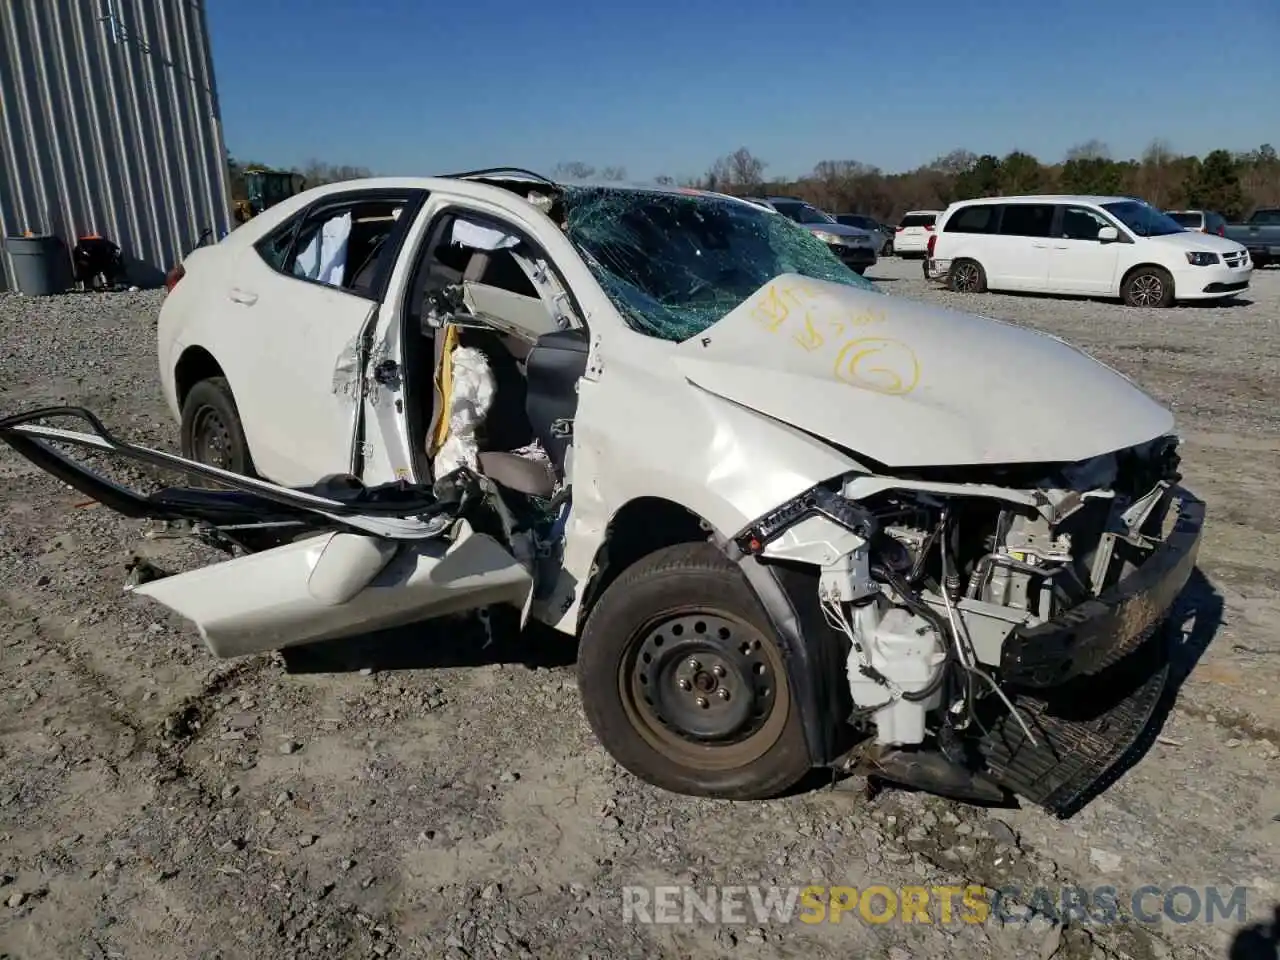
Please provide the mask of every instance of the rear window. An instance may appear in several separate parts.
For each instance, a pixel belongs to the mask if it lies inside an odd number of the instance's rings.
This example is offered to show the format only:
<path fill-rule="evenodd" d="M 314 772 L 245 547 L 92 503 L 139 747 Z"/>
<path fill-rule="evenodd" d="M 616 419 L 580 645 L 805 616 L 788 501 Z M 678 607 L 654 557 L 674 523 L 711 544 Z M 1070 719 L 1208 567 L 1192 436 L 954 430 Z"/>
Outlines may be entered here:
<path fill-rule="evenodd" d="M 900 226 L 904 228 L 913 227 L 922 227 L 935 225 L 936 219 L 936 214 L 930 213 L 912 213 L 903 217 Z"/>
<path fill-rule="evenodd" d="M 960 208 L 945 222 L 943 232 L 974 233 L 994 233 L 998 219 L 999 204 L 981 204 Z"/>
<path fill-rule="evenodd" d="M 1167 215 L 1182 226 L 1186 227 L 1197 228 L 1202 225 L 1202 214 L 1195 212 L 1172 212 Z"/>
<path fill-rule="evenodd" d="M 1049 204 L 1012 203 L 1005 206 L 1000 226 L 1001 235 L 1033 237 L 1049 237 L 1055 211 L 1054 206 Z"/>

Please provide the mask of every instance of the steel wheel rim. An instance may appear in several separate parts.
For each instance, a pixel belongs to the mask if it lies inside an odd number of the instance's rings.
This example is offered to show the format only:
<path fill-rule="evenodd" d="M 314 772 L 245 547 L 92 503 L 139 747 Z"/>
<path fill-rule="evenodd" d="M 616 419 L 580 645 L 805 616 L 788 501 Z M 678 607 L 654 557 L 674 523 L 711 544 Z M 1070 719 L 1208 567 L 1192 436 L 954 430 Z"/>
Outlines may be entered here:
<path fill-rule="evenodd" d="M 205 406 L 199 409 L 193 419 L 192 432 L 192 445 L 194 458 L 200 463 L 228 470 L 234 470 L 233 455 L 233 442 L 229 428 L 215 408 Z"/>
<path fill-rule="evenodd" d="M 1157 304 L 1163 300 L 1163 281 L 1159 277 L 1152 274 L 1145 274 L 1134 278 L 1131 282 L 1131 299 L 1137 306 L 1151 306 Z"/>
<path fill-rule="evenodd" d="M 685 764 L 715 770 L 738 768 L 757 760 L 776 744 L 786 723 L 790 705 L 784 666 L 776 646 L 751 624 L 722 612 L 688 608 L 656 616 L 634 633 L 617 671 L 618 691 L 629 722 L 646 743 L 663 756 Z"/>
<path fill-rule="evenodd" d="M 973 264 L 961 264 L 953 269 L 953 289 L 959 292 L 973 292 L 978 286 L 977 266 Z"/>

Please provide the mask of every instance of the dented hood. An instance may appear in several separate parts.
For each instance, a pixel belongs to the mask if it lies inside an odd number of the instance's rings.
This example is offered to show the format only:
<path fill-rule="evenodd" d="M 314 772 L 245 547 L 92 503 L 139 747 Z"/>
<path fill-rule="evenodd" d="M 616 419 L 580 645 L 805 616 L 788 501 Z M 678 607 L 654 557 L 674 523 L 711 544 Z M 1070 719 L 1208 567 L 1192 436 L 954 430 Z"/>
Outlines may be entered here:
<path fill-rule="evenodd" d="M 701 334 L 677 345 L 675 362 L 687 379 L 701 388 L 892 467 L 1077 461 L 1147 441 L 1172 430 L 1173 415 L 1127 378 L 1060 339 L 1003 321 L 936 307 L 866 289 L 785 274 L 770 282 Z"/>

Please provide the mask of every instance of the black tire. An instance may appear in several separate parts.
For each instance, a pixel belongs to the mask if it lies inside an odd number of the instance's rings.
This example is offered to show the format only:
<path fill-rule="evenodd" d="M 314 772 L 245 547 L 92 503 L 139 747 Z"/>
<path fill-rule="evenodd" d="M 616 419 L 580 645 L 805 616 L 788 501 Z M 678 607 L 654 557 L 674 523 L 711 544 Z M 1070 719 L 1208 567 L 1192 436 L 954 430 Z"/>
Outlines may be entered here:
<path fill-rule="evenodd" d="M 948 288 L 954 292 L 965 293 L 981 293 L 986 291 L 987 287 L 985 272 L 979 263 L 971 259 L 963 258 L 953 261 L 948 274 L 947 283 Z"/>
<path fill-rule="evenodd" d="M 1175 295 L 1173 279 L 1169 273 L 1161 268 L 1152 266 L 1144 266 L 1136 269 L 1124 278 L 1121 291 L 1124 304 L 1135 307 L 1169 307 L 1174 303 Z"/>
<path fill-rule="evenodd" d="M 676 793 L 733 800 L 763 799 L 781 794 L 812 769 L 799 710 L 786 671 L 786 657 L 768 617 L 740 571 L 711 544 L 695 542 L 659 549 L 627 569 L 610 585 L 591 612 L 582 633 L 578 661 L 578 681 L 585 714 L 596 737 L 619 764 L 645 782 Z"/>
<path fill-rule="evenodd" d="M 865 273 L 868 268 L 867 266 L 857 266 L 852 268 L 854 272 L 861 276 L 865 274 Z"/>
<path fill-rule="evenodd" d="M 254 476 L 255 470 L 233 395 L 225 377 L 212 377 L 195 383 L 183 401 L 180 436 L 183 456 L 199 463 L 221 467 L 243 475 Z"/>

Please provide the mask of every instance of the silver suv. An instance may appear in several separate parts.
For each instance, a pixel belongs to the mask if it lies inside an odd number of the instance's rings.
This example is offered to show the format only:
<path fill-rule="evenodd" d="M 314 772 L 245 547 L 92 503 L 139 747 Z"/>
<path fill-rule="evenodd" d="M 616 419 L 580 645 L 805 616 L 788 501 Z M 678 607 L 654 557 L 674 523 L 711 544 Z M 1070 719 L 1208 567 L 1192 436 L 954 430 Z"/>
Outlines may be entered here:
<path fill-rule="evenodd" d="M 857 273 L 862 274 L 877 262 L 877 250 L 881 241 L 871 231 L 839 223 L 834 217 L 798 198 L 777 196 L 765 197 L 747 197 L 743 199 L 781 214 L 807 229 L 826 244 L 839 259 Z"/>

